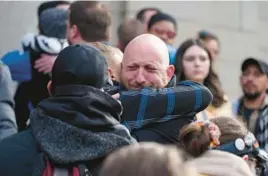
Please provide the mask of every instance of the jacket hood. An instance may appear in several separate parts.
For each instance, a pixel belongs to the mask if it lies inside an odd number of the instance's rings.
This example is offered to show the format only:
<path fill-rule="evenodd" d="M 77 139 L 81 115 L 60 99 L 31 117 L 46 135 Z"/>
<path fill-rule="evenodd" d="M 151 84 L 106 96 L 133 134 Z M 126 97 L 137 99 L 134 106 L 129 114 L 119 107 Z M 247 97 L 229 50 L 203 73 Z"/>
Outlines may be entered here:
<path fill-rule="evenodd" d="M 58 164 L 64 164 L 82 161 L 88 161 L 104 157 L 116 148 L 136 142 L 130 135 L 128 130 L 124 126 L 119 123 L 120 119 L 119 117 L 122 111 L 122 107 L 120 103 L 107 94 L 97 89 L 88 86 L 72 85 L 62 86 L 56 88 L 53 96 L 41 102 L 36 109 L 31 112 L 30 119 L 34 137 L 43 152 L 54 162 Z"/>

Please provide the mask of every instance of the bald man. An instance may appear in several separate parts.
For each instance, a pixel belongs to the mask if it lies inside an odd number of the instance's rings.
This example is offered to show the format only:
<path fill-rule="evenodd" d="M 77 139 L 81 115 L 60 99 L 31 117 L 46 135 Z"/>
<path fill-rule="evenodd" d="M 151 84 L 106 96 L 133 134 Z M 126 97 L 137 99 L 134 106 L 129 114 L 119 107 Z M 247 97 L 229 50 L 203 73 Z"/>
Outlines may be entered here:
<path fill-rule="evenodd" d="M 170 81 L 173 77 L 175 69 L 173 65 L 169 65 L 169 56 L 167 47 L 165 43 L 159 38 L 153 35 L 149 34 L 144 34 L 137 37 L 130 42 L 127 46 L 125 50 L 123 59 L 122 64 L 122 70 L 121 79 L 122 83 L 127 89 L 134 90 L 140 89 L 146 87 L 160 88 L 164 88 Z"/>
<path fill-rule="evenodd" d="M 114 83 L 120 82 L 120 77 L 122 58 L 123 60 L 123 54 L 120 49 L 107 45 L 104 44 L 99 42 L 92 42 L 91 44 L 100 50 L 101 52 L 105 57 L 108 64 L 108 72 L 109 76 Z"/>
<path fill-rule="evenodd" d="M 178 143 L 179 132 L 182 127 L 194 120 L 195 113 L 201 111 L 207 107 L 212 99 L 212 94 L 207 88 L 197 83 L 191 82 L 190 81 L 182 82 L 176 86 L 176 79 L 174 75 L 174 66 L 169 65 L 169 57 L 167 48 L 164 42 L 159 38 L 150 34 L 143 34 L 133 39 L 127 46 L 124 53 L 121 72 L 121 84 L 119 87 L 119 99 L 121 102 L 124 109 L 121 119 L 121 123 L 125 125 L 130 131 L 133 136 L 139 141 L 151 141 L 166 144 L 171 144 Z"/>

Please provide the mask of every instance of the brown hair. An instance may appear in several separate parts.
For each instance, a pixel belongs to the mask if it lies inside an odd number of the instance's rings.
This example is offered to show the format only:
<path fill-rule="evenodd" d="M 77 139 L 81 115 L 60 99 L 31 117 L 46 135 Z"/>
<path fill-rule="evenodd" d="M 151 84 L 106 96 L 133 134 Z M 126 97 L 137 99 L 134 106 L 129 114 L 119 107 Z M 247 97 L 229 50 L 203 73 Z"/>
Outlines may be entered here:
<path fill-rule="evenodd" d="M 180 136 L 179 137 L 180 143 L 179 147 L 181 147 L 185 149 L 187 153 L 191 154 L 192 156 L 197 157 L 203 154 L 208 149 L 211 139 L 209 132 L 209 130 L 207 126 L 203 126 L 197 127 L 199 126 L 191 124 L 184 126 L 180 132 Z M 242 138 L 246 136 L 248 131 L 247 130 L 247 129 L 243 123 L 237 119 L 229 117 L 219 117 L 209 120 L 219 127 L 221 134 L 220 139 L 219 137 L 220 145 L 225 144 L 234 140 L 238 138 Z"/>
<path fill-rule="evenodd" d="M 147 142 L 149 143 L 142 143 L 125 147 L 118 150 L 111 154 L 104 162 L 102 171 L 101 176 L 136 176 L 140 175 L 147 176 L 195 176 L 191 170 L 191 168 L 185 163 L 187 156 L 183 152 L 179 150 L 174 146 L 166 146 L 159 144 L 153 143 Z"/>
<path fill-rule="evenodd" d="M 145 29 L 143 24 L 138 20 L 134 19 L 125 19 L 122 24 L 118 27 L 117 34 L 118 34 L 118 38 L 122 45 L 120 49 L 123 51 L 129 42 L 136 37 L 144 33 L 145 33 Z"/>
<path fill-rule="evenodd" d="M 202 30 L 198 32 L 198 38 L 204 41 L 214 40 L 217 41 L 217 42 L 220 46 L 220 42 L 218 37 L 214 34 L 213 33 L 206 30 Z"/>
<path fill-rule="evenodd" d="M 109 28 L 111 24 L 111 18 L 109 13 L 104 6 L 104 5 L 97 1 L 76 1 L 71 4 L 70 8 L 70 12 L 69 19 L 70 25 L 76 25 L 83 39 L 88 42 L 97 41 L 105 41 L 109 40 L 110 35 L 109 34 Z"/>
<path fill-rule="evenodd" d="M 226 101 L 224 97 L 224 93 L 220 84 L 220 82 L 218 76 L 213 69 L 211 59 L 212 61 L 211 55 L 209 51 L 201 40 L 197 39 L 188 39 L 182 43 L 176 53 L 176 57 L 175 72 L 177 78 L 177 82 L 183 81 L 186 79 L 184 73 L 184 71 L 182 63 L 183 57 L 186 51 L 192 46 L 196 45 L 204 49 L 208 54 L 210 60 L 210 64 L 209 73 L 207 77 L 206 77 L 204 81 L 204 85 L 212 92 L 213 96 L 212 105 L 215 107 L 221 107 Z"/>
<path fill-rule="evenodd" d="M 208 127 L 207 126 L 203 126 L 193 125 L 192 123 L 190 124 L 185 126 L 181 129 L 179 139 L 181 147 L 183 147 L 186 151 L 186 152 L 190 154 L 194 157 L 197 157 L 204 153 L 204 151 L 208 150 L 208 147 L 211 141 L 211 139 Z"/>
<path fill-rule="evenodd" d="M 147 7 L 149 8 L 144 8 L 139 11 L 136 15 L 136 19 L 142 22 L 146 21 L 145 20 L 145 16 L 144 16 L 147 11 L 157 11 L 155 12 L 160 13 L 160 9 L 153 7 Z"/>
<path fill-rule="evenodd" d="M 220 142 L 221 144 L 225 144 L 238 138 L 243 138 L 247 135 L 248 131 L 244 123 L 244 122 L 239 119 L 228 117 L 217 117 L 219 118 L 214 118 L 210 120 L 219 127 L 221 131 Z"/>

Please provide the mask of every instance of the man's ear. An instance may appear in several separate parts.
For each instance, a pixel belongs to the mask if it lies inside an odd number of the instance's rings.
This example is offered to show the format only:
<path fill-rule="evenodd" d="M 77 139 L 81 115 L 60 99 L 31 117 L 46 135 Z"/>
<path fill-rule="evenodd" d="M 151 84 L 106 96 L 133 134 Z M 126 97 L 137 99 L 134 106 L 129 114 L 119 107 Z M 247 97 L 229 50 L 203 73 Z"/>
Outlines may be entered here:
<path fill-rule="evenodd" d="M 239 80 L 240 82 L 240 86 L 242 83 L 242 75 L 240 75 Z"/>
<path fill-rule="evenodd" d="M 114 72 L 113 71 L 109 66 L 108 68 L 108 76 L 112 79 L 110 80 L 115 80 Z"/>
<path fill-rule="evenodd" d="M 40 26 L 38 22 L 37 29 L 39 32 L 40 33 L 41 33 L 40 30 Z"/>
<path fill-rule="evenodd" d="M 47 89 L 49 93 L 50 97 L 52 95 L 52 91 L 51 82 L 52 84 L 51 80 L 50 80 L 47 85 Z"/>
<path fill-rule="evenodd" d="M 77 38 L 81 38 L 81 34 L 80 33 L 77 26 L 76 25 L 72 25 L 69 30 L 70 30 L 70 35 L 72 36 L 69 36 L 73 39 Z"/>
<path fill-rule="evenodd" d="M 169 79 L 170 80 L 174 74 L 175 72 L 175 67 L 173 65 L 169 65 L 167 71 L 167 75 Z"/>
<path fill-rule="evenodd" d="M 267 75 L 266 84 L 266 92 L 268 92 L 268 77 Z"/>

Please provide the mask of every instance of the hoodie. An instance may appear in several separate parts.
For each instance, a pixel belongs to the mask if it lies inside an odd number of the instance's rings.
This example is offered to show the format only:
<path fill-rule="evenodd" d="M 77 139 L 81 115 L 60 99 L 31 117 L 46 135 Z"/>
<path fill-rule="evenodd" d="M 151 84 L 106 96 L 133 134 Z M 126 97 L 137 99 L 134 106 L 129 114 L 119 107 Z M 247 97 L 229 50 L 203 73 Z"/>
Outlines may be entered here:
<path fill-rule="evenodd" d="M 55 94 L 51 97 L 41 102 L 38 108 L 33 111 L 30 116 L 33 134 L 42 151 L 46 153 L 53 162 L 60 164 L 64 164 L 81 161 L 87 161 L 95 158 L 102 157 L 118 147 L 130 144 L 134 142 L 126 127 L 125 127 L 119 123 L 122 110 L 121 104 L 107 94 L 95 88 L 86 86 L 62 86 L 57 88 Z"/>
<path fill-rule="evenodd" d="M 68 85 L 66 86 L 60 86 L 55 89 L 53 96 L 41 102 L 36 109 L 32 111 L 30 117 L 31 123 L 29 129 L 0 143 L 0 161 L 5 160 L 9 162 L 0 163 L 0 175 L 10 176 L 14 176 L 18 175 L 23 176 L 41 176 L 46 166 L 44 160 L 46 158 L 56 167 L 60 166 L 66 168 L 72 167 L 81 164 L 85 164 L 91 173 L 97 173 L 103 159 L 111 152 L 116 149 L 136 142 L 131 136 L 127 128 L 120 124 L 120 115 L 122 112 L 122 107 L 120 103 L 107 94 L 95 88 L 81 85 Z M 19 172 L 11 168 L 15 165 Z"/>

